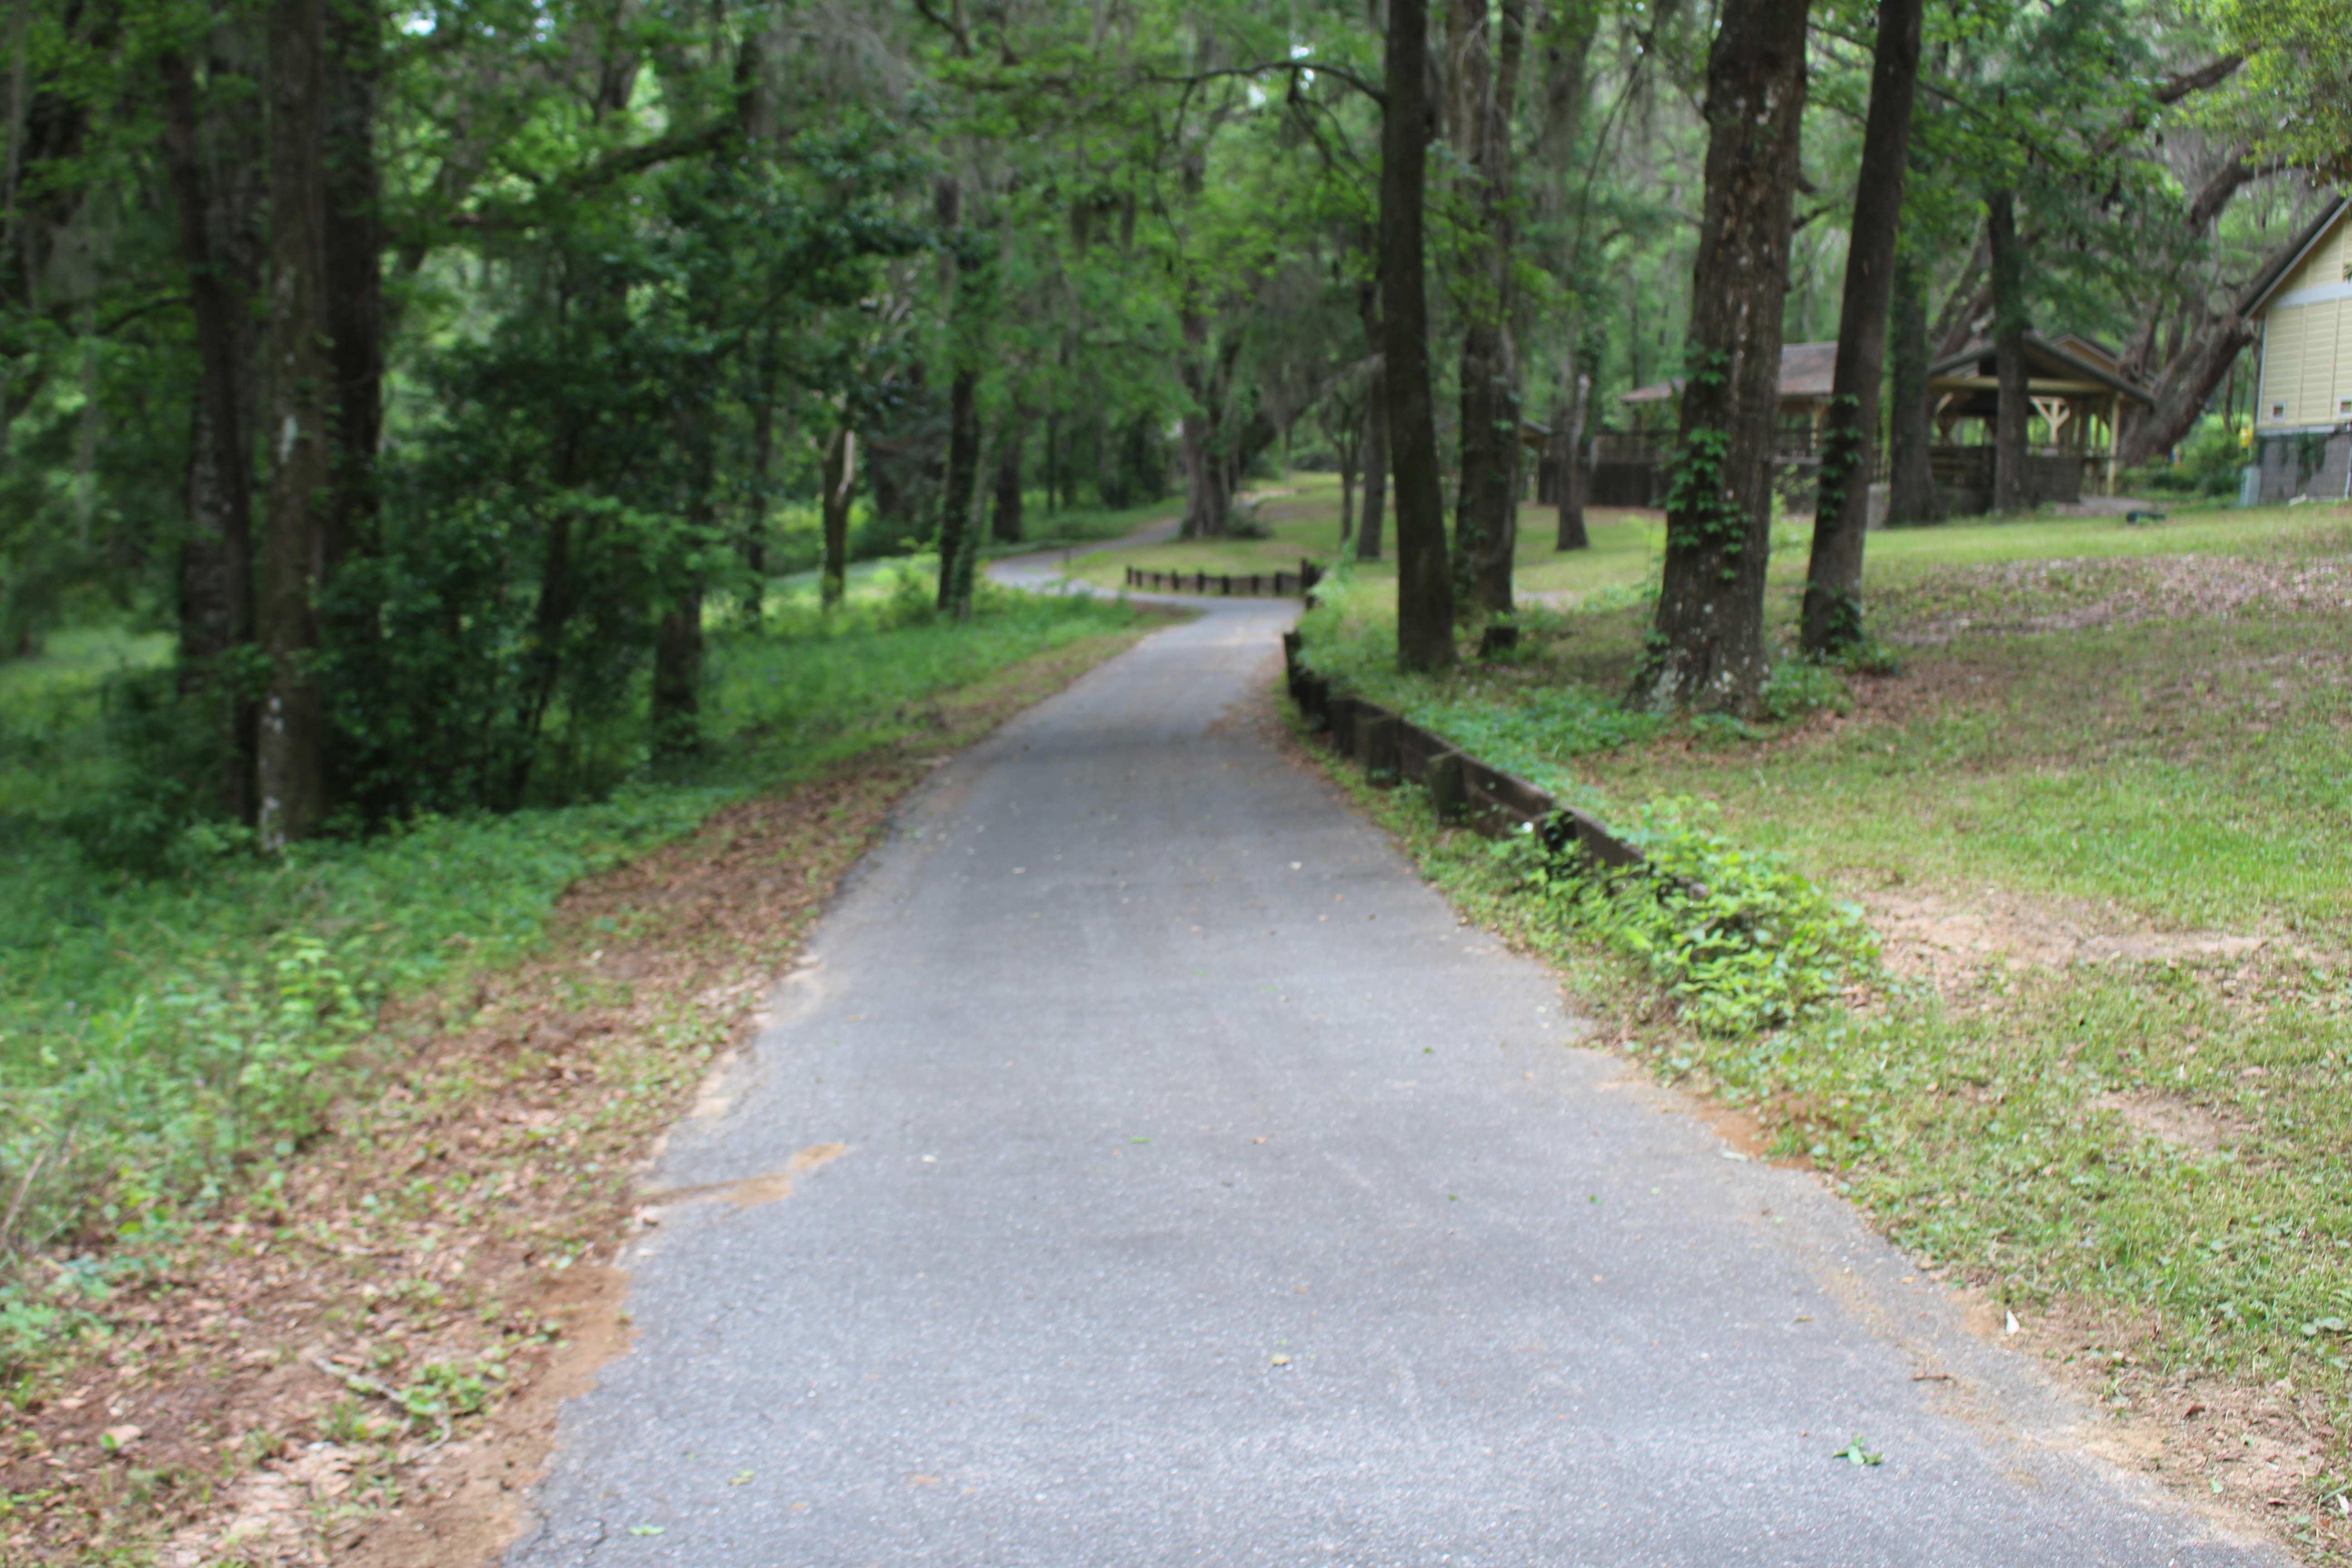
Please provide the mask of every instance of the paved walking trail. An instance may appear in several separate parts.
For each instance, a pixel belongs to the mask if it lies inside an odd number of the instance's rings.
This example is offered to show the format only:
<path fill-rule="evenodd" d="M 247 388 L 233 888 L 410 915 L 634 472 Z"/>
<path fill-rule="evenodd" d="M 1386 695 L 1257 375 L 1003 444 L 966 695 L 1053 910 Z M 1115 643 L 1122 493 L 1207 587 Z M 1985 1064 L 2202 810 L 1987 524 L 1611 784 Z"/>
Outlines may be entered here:
<path fill-rule="evenodd" d="M 638 1342 L 572 1405 L 513 1564 L 821 1565 L 1466 1564 L 2277 1564 L 2083 1447 L 2093 1413 L 2044 1389 L 2025 1360 L 1986 1342 L 1812 1176 L 1738 1161 L 1674 1099 L 1590 1048 L 1549 975 L 1455 919 L 1391 845 L 1250 721 L 1292 605 L 1215 600 L 940 769 L 824 924 L 755 1051 L 670 1141 L 653 1187 L 716 1190 L 674 1201 L 628 1256 Z M 1867 1468 L 1831 1457 L 1857 1435 L 1885 1463 Z"/>

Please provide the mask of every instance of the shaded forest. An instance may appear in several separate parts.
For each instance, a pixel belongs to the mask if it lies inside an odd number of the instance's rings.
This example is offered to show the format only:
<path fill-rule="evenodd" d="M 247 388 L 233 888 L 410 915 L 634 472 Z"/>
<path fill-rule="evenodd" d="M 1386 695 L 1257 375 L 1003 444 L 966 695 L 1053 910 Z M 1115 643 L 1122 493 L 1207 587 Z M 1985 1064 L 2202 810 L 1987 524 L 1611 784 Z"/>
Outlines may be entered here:
<path fill-rule="evenodd" d="M 1837 5 L 1790 0 L 1495 0 L 1480 5 L 981 0 L 734 5 L 30 0 L 10 24 L 0 267 L 0 651 L 23 658 L 60 627 L 110 619 L 171 637 L 171 664 L 116 703 L 158 821 L 245 823 L 263 846 L 429 813 L 568 801 L 699 749 L 708 640 L 758 633 L 777 575 L 815 571 L 835 598 L 852 560 L 922 552 L 950 619 L 969 605 L 978 560 L 1068 508 L 1119 508 L 1180 487 L 1188 535 L 1225 533 L 1245 475 L 1286 457 L 1344 470 L 1353 551 L 1398 555 L 1407 662 L 1446 663 L 1456 629 L 1509 613 L 1515 535 L 1539 462 L 1570 475 L 1559 537 L 1573 547 L 1576 474 L 1628 389 L 1677 376 L 1685 385 L 1650 700 L 1738 707 L 1754 697 L 1767 649 L 1703 631 L 1761 592 L 1756 530 L 1769 525 L 1769 374 L 1783 342 L 1840 340 L 1822 516 L 1856 515 L 1866 474 L 1890 472 L 1895 521 L 1932 521 L 1922 365 L 1977 340 L 2071 333 L 2104 342 L 2154 399 L 2120 434 L 2132 467 L 2226 435 L 2243 401 L 2242 293 L 2326 202 L 2347 142 L 2334 12 L 2275 0 Z M 1819 529 L 1806 644 L 1825 652 L 1861 639 L 1860 524 Z"/>

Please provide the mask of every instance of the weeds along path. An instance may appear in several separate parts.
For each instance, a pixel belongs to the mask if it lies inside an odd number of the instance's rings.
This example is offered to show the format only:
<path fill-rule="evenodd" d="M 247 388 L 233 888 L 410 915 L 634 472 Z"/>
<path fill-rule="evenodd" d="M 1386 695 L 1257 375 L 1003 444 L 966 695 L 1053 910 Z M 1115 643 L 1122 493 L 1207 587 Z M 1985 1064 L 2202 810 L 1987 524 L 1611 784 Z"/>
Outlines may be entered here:
<path fill-rule="evenodd" d="M 1692 1563 L 2212 1564 L 2280 1562 L 2092 1450 L 2092 1412 L 2054 1392 L 1808 1175 L 1738 1159 L 1675 1098 L 1590 1048 L 1549 973 L 1459 921 L 1391 844 L 1286 754 L 1265 703 L 1288 605 L 1213 601 L 937 770 L 822 923 L 754 1046 L 711 1082 L 646 1182 L 646 1226 L 624 1254 L 635 1343 L 565 1409 L 549 1472 L 505 1561 L 518 1568 L 648 1563 Z"/>
<path fill-rule="evenodd" d="M 0 1563 L 134 1562 L 174 1568 L 213 1563 L 456 1566 L 494 1561 L 513 1533 L 517 1487 L 536 1472 L 556 1406 L 627 1342 L 623 1277 L 604 1266 L 635 1208 L 633 1170 L 663 1129 L 688 1109 L 712 1055 L 749 1037 L 746 1025 L 856 858 L 884 832 L 891 807 L 940 761 L 1134 640 L 1144 631 L 1103 616 L 1100 630 L 1006 662 L 1008 637 L 965 643 L 966 679 L 950 689 L 902 669 L 922 705 L 903 725 L 883 716 L 854 752 L 720 808 L 693 832 L 573 885 L 523 953 L 396 996 L 366 1042 L 358 1083 L 307 1146 L 226 1194 L 219 1207 L 74 1265 L 32 1264 L 41 1294 L 0 1298 L 0 1374 L 14 1425 L 0 1460 Z"/>

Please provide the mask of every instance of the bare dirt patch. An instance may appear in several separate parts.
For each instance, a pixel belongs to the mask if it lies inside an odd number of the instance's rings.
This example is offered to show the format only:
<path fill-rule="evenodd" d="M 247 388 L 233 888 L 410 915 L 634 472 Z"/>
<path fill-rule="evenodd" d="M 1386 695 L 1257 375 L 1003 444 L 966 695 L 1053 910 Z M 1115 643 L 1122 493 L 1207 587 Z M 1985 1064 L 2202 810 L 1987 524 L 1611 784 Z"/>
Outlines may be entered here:
<path fill-rule="evenodd" d="M 152 1550 L 165 1565 L 363 1563 L 371 1568 L 466 1568 L 495 1560 L 520 1521 L 520 1498 L 544 1461 L 561 1401 L 591 1386 L 598 1366 L 626 1348 L 625 1275 L 607 1265 L 640 1210 L 634 1189 L 663 1128 L 690 1107 L 714 1060 L 750 1043 L 763 998 L 848 869 L 884 830 L 894 806 L 937 763 L 1135 640 L 1150 625 L 1042 654 L 938 701 L 936 728 L 882 745 L 803 784 L 724 808 L 693 836 L 567 893 L 535 960 L 450 994 L 415 998 L 386 1013 L 366 1090 L 339 1108 L 331 1131 L 286 1166 L 282 1184 L 243 1193 L 102 1309 L 110 1338 L 27 1395 L 0 1466 L 0 1558 L 11 1563 L 91 1562 L 103 1551 Z M 839 1152 L 816 1148 L 777 1181 Z"/>
<path fill-rule="evenodd" d="M 2099 1097 L 2094 1104 L 2115 1114 L 2137 1131 L 2173 1146 L 2210 1155 L 2236 1143 L 2245 1129 L 2237 1118 L 2169 1096 L 2148 1094 L 2129 1095 L 2111 1092 Z"/>
<path fill-rule="evenodd" d="M 1880 600 L 1882 636 L 1892 645 L 1919 647 L 1942 646 L 1963 635 L 2014 636 L 2125 626 L 2150 620 L 2239 614 L 2255 610 L 2275 614 L 2352 609 L 2352 567 L 2333 560 L 2291 561 L 2201 555 L 2137 558 L 2080 558 L 1999 563 L 1937 571 Z"/>
<path fill-rule="evenodd" d="M 1881 942 L 1886 967 L 1899 978 L 1928 981 L 1948 993 L 1968 986 L 1990 970 L 2060 969 L 2074 963 L 2213 962 L 2248 958 L 2273 944 L 2273 938 L 2237 933 L 2117 929 L 2118 912 L 2098 906 L 2068 907 L 2030 899 L 1996 887 L 1958 895 L 1912 889 L 1862 893 L 1859 897 Z"/>

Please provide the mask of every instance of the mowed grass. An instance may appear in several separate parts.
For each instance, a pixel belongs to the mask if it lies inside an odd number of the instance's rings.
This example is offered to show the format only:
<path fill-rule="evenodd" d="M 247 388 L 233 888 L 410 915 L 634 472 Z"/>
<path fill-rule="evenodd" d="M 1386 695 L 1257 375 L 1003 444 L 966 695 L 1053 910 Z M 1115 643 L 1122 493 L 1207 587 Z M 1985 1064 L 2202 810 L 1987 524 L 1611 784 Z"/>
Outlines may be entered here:
<path fill-rule="evenodd" d="M 2210 514 L 2136 529 L 2103 517 L 1958 525 L 1872 535 L 1865 595 L 1901 672 L 1852 675 L 1782 661 L 1771 721 L 1665 721 L 1622 709 L 1651 611 L 1601 560 L 1570 564 L 1572 606 L 1527 609 L 1518 656 L 1433 681 L 1394 673 L 1392 594 L 1359 577 L 1306 622 L 1310 658 L 1478 753 L 1621 819 L 1662 797 L 1704 802 L 1735 839 L 1781 855 L 1835 895 L 1862 902 L 1887 938 L 1895 976 L 1832 1020 L 1753 1039 L 1654 1028 L 1643 1045 L 1661 1072 L 1751 1110 L 1772 1150 L 1830 1169 L 1923 1264 L 1954 1270 L 2050 1333 L 2050 1353 L 2099 1365 L 2114 1414 L 2169 1420 L 2191 1396 L 2244 1418 L 2229 1440 L 2281 1467 L 2210 1464 L 2195 1483 L 2255 1507 L 2289 1496 L 2272 1521 L 2315 1554 L 2347 1546 L 2337 1494 L 2352 1483 L 2347 1355 L 2352 1345 L 2352 510 L 2308 506 Z M 1527 919 L 1492 858 L 1470 843 L 1414 828 L 1433 871 L 1506 919 Z M 1772 624 L 1788 639 L 1804 561 L 1801 523 L 1775 548 Z M 1639 994 L 1624 969 L 1570 953 L 1591 985 Z"/>

